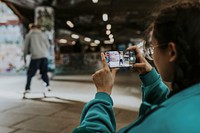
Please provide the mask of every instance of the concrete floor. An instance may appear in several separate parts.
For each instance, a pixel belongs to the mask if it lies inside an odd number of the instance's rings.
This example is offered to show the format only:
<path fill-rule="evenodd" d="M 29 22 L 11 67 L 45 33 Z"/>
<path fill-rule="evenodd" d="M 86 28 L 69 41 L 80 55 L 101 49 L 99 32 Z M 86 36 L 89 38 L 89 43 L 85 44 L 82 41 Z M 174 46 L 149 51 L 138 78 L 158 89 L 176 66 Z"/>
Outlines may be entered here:
<path fill-rule="evenodd" d="M 48 98 L 43 98 L 42 91 L 43 93 L 43 86 L 41 81 L 38 76 L 34 76 L 32 83 L 32 91 L 35 93 L 28 94 L 25 96 L 29 99 L 22 99 L 26 77 L 25 75 L 0 75 L 0 133 L 70 133 L 74 127 L 78 126 L 81 111 L 85 103 L 93 99 L 95 92 L 95 87 L 93 83 L 90 75 L 82 75 L 60 76 L 54 76 L 53 80 L 50 81 L 51 87 L 53 91 L 46 94 Z M 118 74 L 116 78 L 116 83 L 113 89 L 113 93 L 112 95 L 114 102 L 115 113 L 117 122 L 117 129 L 118 129 L 126 125 L 132 121 L 137 117 L 138 111 L 139 106 L 141 101 L 140 94 L 140 81 L 138 78 L 137 74 L 126 74 Z"/>

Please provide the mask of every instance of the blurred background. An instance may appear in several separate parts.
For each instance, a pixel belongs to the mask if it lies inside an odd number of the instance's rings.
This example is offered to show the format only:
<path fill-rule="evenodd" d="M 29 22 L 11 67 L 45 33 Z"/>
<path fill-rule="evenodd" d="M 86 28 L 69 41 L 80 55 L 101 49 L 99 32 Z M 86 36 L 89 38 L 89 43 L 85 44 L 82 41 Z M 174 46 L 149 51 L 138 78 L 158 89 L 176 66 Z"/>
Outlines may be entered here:
<path fill-rule="evenodd" d="M 110 50 L 124 50 L 128 47 L 134 45 L 143 46 L 145 32 L 157 14 L 160 4 L 171 2 L 175 2 L 175 0 L 0 0 L 0 113 L 0 133 L 68 133 L 79 124 L 79 118 L 83 106 L 94 97 L 96 91 L 90 75 L 102 67 L 100 56 L 100 52 Z M 25 64 L 23 60 L 23 52 L 24 38 L 28 30 L 28 25 L 31 23 L 39 24 L 42 28 L 41 29 L 46 35 L 51 45 L 49 49 L 48 67 L 51 87 L 53 91 L 46 94 L 46 97 L 43 97 L 43 84 L 38 72 L 32 82 L 32 90 L 35 92 L 28 94 L 24 100 L 23 95 L 26 79 L 26 72 L 28 64 Z M 112 96 L 115 103 L 114 105 L 117 122 L 117 130 L 131 122 L 137 117 L 138 111 L 141 101 L 141 92 L 140 88 L 141 84 L 138 74 L 134 70 L 128 69 L 120 69 L 117 75 Z"/>
<path fill-rule="evenodd" d="M 85 74 L 93 72 L 99 68 L 99 52 L 109 50 L 125 50 L 128 46 L 135 45 L 142 45 L 145 31 L 152 21 L 157 13 L 158 6 L 165 0 L 88 0 L 1 0 L 0 3 L 0 73 L 7 73 L 23 71 L 23 61 L 21 57 L 23 55 L 21 51 L 23 44 L 24 35 L 28 32 L 28 25 L 31 23 L 41 24 L 43 32 L 45 32 L 51 44 L 49 60 L 49 70 L 54 72 L 54 74 Z"/>

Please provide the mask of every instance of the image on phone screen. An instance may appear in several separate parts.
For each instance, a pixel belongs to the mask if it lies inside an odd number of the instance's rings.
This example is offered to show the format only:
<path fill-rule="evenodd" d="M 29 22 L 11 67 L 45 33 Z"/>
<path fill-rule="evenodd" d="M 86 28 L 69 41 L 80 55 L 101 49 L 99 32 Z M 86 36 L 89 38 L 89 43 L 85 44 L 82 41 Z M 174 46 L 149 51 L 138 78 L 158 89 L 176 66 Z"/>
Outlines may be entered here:
<path fill-rule="evenodd" d="M 106 60 L 106 61 L 109 65 L 110 68 L 116 68 L 131 67 L 134 62 L 135 64 L 136 60 L 135 53 L 134 51 L 106 51 L 104 52 Z"/>

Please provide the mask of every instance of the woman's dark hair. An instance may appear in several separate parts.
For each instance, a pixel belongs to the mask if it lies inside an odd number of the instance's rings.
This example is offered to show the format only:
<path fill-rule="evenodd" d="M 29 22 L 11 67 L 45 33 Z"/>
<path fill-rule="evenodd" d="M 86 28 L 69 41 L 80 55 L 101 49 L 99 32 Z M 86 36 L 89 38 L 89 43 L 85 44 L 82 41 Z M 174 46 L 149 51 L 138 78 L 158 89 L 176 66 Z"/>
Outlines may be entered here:
<path fill-rule="evenodd" d="M 177 55 L 175 70 L 173 79 L 172 84 L 172 88 L 174 92 L 175 93 L 182 90 L 187 87 L 191 85 L 200 81 L 200 3 L 192 1 L 194 2 L 188 1 L 190 2 L 178 3 L 177 3 L 171 6 L 161 10 L 159 14 L 155 20 L 153 24 L 153 35 L 157 40 L 159 45 L 160 44 L 172 42 L 176 43 L 176 48 L 178 56 Z M 166 47 L 158 47 L 163 49 Z"/>

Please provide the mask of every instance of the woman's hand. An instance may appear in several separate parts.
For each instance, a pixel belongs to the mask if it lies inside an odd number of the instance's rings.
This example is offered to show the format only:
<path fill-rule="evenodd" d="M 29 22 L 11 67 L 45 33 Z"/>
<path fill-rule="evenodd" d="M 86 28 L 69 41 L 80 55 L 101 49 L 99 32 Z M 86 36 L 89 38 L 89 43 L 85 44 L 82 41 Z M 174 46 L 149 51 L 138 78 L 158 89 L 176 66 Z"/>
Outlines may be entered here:
<path fill-rule="evenodd" d="M 145 58 L 142 54 L 140 50 L 137 46 L 132 46 L 126 49 L 128 50 L 135 51 L 136 55 L 137 62 L 134 64 L 133 63 L 133 67 L 137 72 L 138 70 L 139 74 L 145 74 L 151 71 L 152 69 L 152 67 Z"/>
<path fill-rule="evenodd" d="M 106 61 L 104 53 L 101 53 L 102 62 L 103 66 L 103 68 L 97 71 L 92 75 L 93 79 L 94 82 L 97 89 L 97 92 L 105 92 L 109 94 L 109 95 L 111 94 L 114 83 L 115 76 L 118 69 L 112 69 L 112 73 L 110 70 Z"/>

